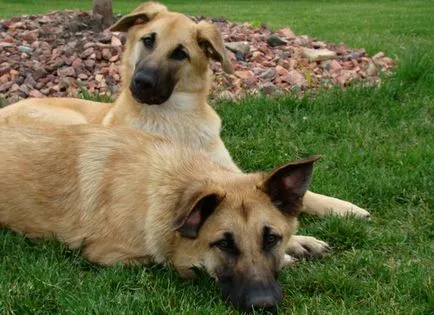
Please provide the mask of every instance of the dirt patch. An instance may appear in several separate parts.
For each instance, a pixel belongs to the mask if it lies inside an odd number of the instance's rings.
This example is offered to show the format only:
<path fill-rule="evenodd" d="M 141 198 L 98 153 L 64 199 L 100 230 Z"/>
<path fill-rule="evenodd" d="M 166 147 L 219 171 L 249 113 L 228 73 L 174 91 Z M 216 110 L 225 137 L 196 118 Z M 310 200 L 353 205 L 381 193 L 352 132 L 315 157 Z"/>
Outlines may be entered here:
<path fill-rule="evenodd" d="M 125 35 L 121 33 L 111 33 L 103 29 L 99 20 L 92 17 L 88 12 L 78 11 L 62 11 L 40 16 L 22 16 L 0 21 L 0 97 L 11 103 L 25 97 L 66 96 L 77 96 L 83 88 L 89 92 L 104 95 L 117 95 L 120 81 L 119 67 Z M 247 23 L 242 24 L 232 23 L 223 18 L 211 19 L 204 17 L 192 17 L 195 21 L 206 20 L 217 26 L 221 32 L 226 43 L 235 71 L 233 75 L 223 73 L 218 63 L 213 63 L 211 67 L 215 74 L 212 90 L 213 95 L 218 98 L 236 99 L 246 94 L 262 93 L 267 94 L 278 94 L 288 92 L 298 93 L 323 86 L 346 86 L 355 81 L 378 84 L 380 72 L 390 72 L 394 62 L 382 53 L 369 57 L 363 49 L 352 49 L 343 44 L 336 45 L 317 40 L 305 35 L 296 35 L 288 28 L 273 32 L 265 26 L 256 29 Z"/>

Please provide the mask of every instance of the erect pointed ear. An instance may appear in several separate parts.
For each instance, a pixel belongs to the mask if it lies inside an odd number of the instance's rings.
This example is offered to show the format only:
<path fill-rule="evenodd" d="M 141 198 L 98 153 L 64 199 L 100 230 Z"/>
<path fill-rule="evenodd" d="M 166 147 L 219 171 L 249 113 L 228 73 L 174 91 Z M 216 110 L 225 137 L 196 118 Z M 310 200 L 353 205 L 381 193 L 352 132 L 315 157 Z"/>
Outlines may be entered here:
<path fill-rule="evenodd" d="M 219 31 L 215 26 L 204 21 L 200 21 L 197 26 L 198 32 L 198 41 L 199 45 L 208 57 L 220 62 L 222 65 L 223 70 L 227 73 L 233 73 L 234 71 L 230 59 L 227 54 L 224 44 L 223 40 Z"/>
<path fill-rule="evenodd" d="M 296 216 L 301 208 L 302 204 L 302 199 L 310 183 L 314 162 L 319 159 L 319 156 L 313 156 L 305 159 L 292 162 L 285 165 L 269 173 L 264 182 L 264 190 L 269 196 L 272 201 L 285 215 Z"/>
<path fill-rule="evenodd" d="M 159 13 L 163 12 L 167 12 L 167 7 L 159 3 L 150 1 L 152 2 L 147 2 L 143 4 L 136 8 L 133 12 L 129 14 L 124 16 L 108 29 L 111 31 L 114 32 L 127 32 L 131 26 L 140 24 L 144 24 L 151 20 Z"/>
<path fill-rule="evenodd" d="M 207 183 L 195 183 L 184 192 L 177 206 L 177 214 L 175 215 L 175 219 L 172 224 L 172 229 L 178 231 L 181 236 L 194 239 L 197 238 L 200 229 L 205 221 L 215 210 L 224 198 L 225 194 L 221 189 L 208 187 Z"/>

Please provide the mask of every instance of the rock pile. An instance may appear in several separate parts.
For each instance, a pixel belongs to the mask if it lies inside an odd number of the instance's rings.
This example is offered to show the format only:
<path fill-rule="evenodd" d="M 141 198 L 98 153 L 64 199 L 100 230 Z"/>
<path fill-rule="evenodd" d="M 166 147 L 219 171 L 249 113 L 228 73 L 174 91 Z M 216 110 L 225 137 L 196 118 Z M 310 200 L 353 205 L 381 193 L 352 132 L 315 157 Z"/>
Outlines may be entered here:
<path fill-rule="evenodd" d="M 119 69 L 122 47 L 125 42 L 125 34 L 113 33 L 101 29 L 100 22 L 92 17 L 89 13 L 80 11 L 51 12 L 42 16 L 22 16 L 0 21 L 0 98 L 10 103 L 26 97 L 62 96 L 77 96 L 84 88 L 90 93 L 97 93 L 101 95 L 117 95 L 120 81 Z M 196 21 L 205 19 L 217 26 L 222 33 L 236 72 L 232 75 L 223 73 L 219 64 L 211 64 L 216 76 L 213 85 L 213 94 L 220 98 L 236 99 L 247 93 L 256 93 L 260 91 L 266 94 L 281 93 L 287 91 L 301 91 L 321 86 L 338 85 L 344 86 L 355 80 L 362 80 L 374 84 L 378 82 L 380 72 L 389 72 L 393 65 L 393 60 L 381 53 L 369 58 L 363 49 L 350 49 L 345 44 L 333 45 L 317 40 L 305 35 L 296 36 L 288 27 L 273 33 L 268 27 L 254 28 L 247 23 L 241 24 L 231 23 L 224 19 L 210 19 L 202 17 L 191 17 Z"/>

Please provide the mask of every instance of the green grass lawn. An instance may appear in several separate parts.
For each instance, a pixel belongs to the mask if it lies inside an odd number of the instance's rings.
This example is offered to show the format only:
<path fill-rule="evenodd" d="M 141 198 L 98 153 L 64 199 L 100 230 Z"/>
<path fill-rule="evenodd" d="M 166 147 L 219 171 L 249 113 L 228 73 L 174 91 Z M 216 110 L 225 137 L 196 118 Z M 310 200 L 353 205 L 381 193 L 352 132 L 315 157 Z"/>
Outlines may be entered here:
<path fill-rule="evenodd" d="M 323 40 L 334 42 L 342 41 L 353 47 L 366 47 L 371 54 L 381 50 L 400 59 L 395 75 L 384 80 L 380 87 L 353 87 L 344 91 L 337 89 L 299 98 L 289 96 L 273 99 L 252 98 L 236 103 L 218 103 L 217 109 L 224 121 L 223 138 L 234 158 L 246 170 L 268 169 L 292 159 L 318 153 L 324 157 L 317 163 L 312 190 L 352 201 L 367 208 L 373 215 L 371 223 L 349 217 L 344 219 L 303 217 L 299 233 L 312 235 L 329 242 L 335 250 L 325 258 L 302 262 L 282 273 L 280 279 L 286 297 L 278 310 L 283 314 L 434 314 L 434 288 L 432 282 L 434 271 L 434 207 L 433 203 L 434 135 L 433 127 L 434 107 L 434 22 L 434 4 L 430 1 L 225 1 L 173 1 L 165 1 L 170 8 L 193 14 L 227 17 L 236 21 L 267 22 L 273 29 L 288 25 L 297 33 L 305 33 Z M 192 282 L 181 281 L 174 271 L 164 267 L 126 268 L 121 266 L 105 268 L 92 265 L 55 241 L 31 241 L 0 229 L 0 314 L 214 314 L 237 313 L 221 300 L 218 291 L 208 277 L 203 276 Z M 0 16 L 7 17 L 17 14 L 32 14 L 60 8 L 89 8 L 92 1 L 0 0 Z M 138 1 L 114 0 L 116 11 L 126 12 L 137 5 Z"/>

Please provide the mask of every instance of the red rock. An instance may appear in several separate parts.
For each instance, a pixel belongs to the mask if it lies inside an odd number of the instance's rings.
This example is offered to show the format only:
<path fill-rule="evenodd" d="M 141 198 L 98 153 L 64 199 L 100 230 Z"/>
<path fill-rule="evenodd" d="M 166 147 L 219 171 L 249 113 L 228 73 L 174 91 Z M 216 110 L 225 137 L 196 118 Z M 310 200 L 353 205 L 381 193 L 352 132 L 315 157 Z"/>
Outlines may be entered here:
<path fill-rule="evenodd" d="M 115 55 L 113 56 L 108 60 L 111 62 L 115 62 L 119 60 L 120 56 L 119 55 Z"/>
<path fill-rule="evenodd" d="M 253 61 L 259 62 L 262 58 L 263 60 L 263 53 L 259 51 L 254 51 L 256 52 L 253 52 L 250 58 Z"/>
<path fill-rule="evenodd" d="M 366 69 L 366 73 L 367 75 L 373 77 L 371 76 L 376 76 L 378 74 L 377 69 L 377 68 L 373 62 L 369 62 L 367 67 Z"/>
<path fill-rule="evenodd" d="M 84 63 L 86 67 L 87 68 L 91 70 L 95 67 L 96 62 L 93 60 L 92 59 L 84 61 Z"/>
<path fill-rule="evenodd" d="M 250 77 L 242 79 L 242 80 L 244 84 L 247 88 L 253 88 L 255 85 L 257 81 L 257 78 L 253 76 L 254 77 Z"/>
<path fill-rule="evenodd" d="M 109 60 L 111 57 L 111 53 L 109 49 L 106 48 L 102 50 L 102 57 L 107 60 Z"/>
<path fill-rule="evenodd" d="M 83 62 L 81 58 L 75 58 L 71 65 L 76 71 L 82 67 L 83 67 Z"/>
<path fill-rule="evenodd" d="M 268 61 L 264 61 L 263 64 L 265 67 L 274 67 L 276 66 L 275 62 Z"/>
<path fill-rule="evenodd" d="M 37 81 L 43 77 L 47 74 L 47 71 L 41 66 L 35 66 L 33 71 L 32 72 L 32 77 Z"/>
<path fill-rule="evenodd" d="M 337 55 L 346 55 L 348 53 L 348 49 L 346 45 L 342 43 L 336 48 L 335 52 L 336 50 Z"/>
<path fill-rule="evenodd" d="M 280 76 L 284 76 L 288 75 L 289 71 L 288 73 L 288 70 L 283 67 L 279 65 L 275 68 L 277 74 Z"/>
<path fill-rule="evenodd" d="M 0 85 L 5 83 L 11 81 L 10 78 L 10 74 L 6 73 L 8 74 L 5 74 L 1 76 L 0 77 Z"/>
<path fill-rule="evenodd" d="M 86 58 L 87 58 L 93 54 L 94 52 L 94 48 L 91 47 L 87 49 L 81 54 L 81 58 L 85 59 Z"/>
<path fill-rule="evenodd" d="M 116 36 L 112 36 L 111 43 L 111 45 L 115 47 L 119 46 L 123 45 L 122 44 L 121 40 L 117 37 Z"/>
<path fill-rule="evenodd" d="M 96 45 L 95 44 L 94 42 L 88 42 L 84 44 L 83 49 L 88 50 L 86 49 L 92 48 Z"/>
<path fill-rule="evenodd" d="M 11 43 L 9 42 L 0 42 L 0 49 L 2 49 L 11 48 L 15 46 Z"/>
<path fill-rule="evenodd" d="M 263 84 L 260 87 L 265 95 L 269 95 L 273 94 L 276 90 L 276 86 L 272 83 L 271 82 L 267 82 Z"/>
<path fill-rule="evenodd" d="M 353 68 L 353 63 L 350 61 L 344 61 L 342 65 L 343 69 L 348 70 L 354 69 Z"/>
<path fill-rule="evenodd" d="M 245 79 L 254 77 L 254 73 L 252 71 L 248 70 L 244 70 L 242 71 L 235 71 L 234 75 L 235 74 L 238 77 L 242 79 Z"/>
<path fill-rule="evenodd" d="M 337 61 L 335 60 L 331 60 L 329 61 L 330 67 L 330 72 L 336 72 L 341 70 L 342 68 L 341 64 Z"/>
<path fill-rule="evenodd" d="M 24 22 L 17 22 L 13 23 L 9 25 L 9 29 L 25 28 L 23 27 L 25 26 Z"/>
<path fill-rule="evenodd" d="M 293 58 L 292 58 L 290 59 L 289 60 L 289 64 L 288 69 L 291 70 L 295 69 L 297 66 L 297 60 Z"/>
<path fill-rule="evenodd" d="M 37 40 L 38 37 L 37 36 L 34 31 L 24 31 L 20 36 L 22 40 L 28 42 L 30 44 Z"/>
<path fill-rule="evenodd" d="M 290 39 L 291 38 L 295 38 L 295 35 L 290 28 L 284 28 L 280 30 L 279 29 L 278 33 L 283 36 Z"/>
<path fill-rule="evenodd" d="M 357 78 L 357 74 L 351 70 L 342 70 L 341 73 L 336 79 L 339 84 L 343 86 L 348 84 L 348 83 L 356 78 Z"/>
<path fill-rule="evenodd" d="M 31 90 L 28 95 L 31 97 L 38 98 L 44 97 L 44 95 L 40 92 L 37 90 Z"/>
<path fill-rule="evenodd" d="M 307 82 L 303 74 L 300 72 L 296 70 L 292 70 L 287 75 L 280 78 L 281 81 L 289 83 L 292 85 L 299 86 L 297 87 L 303 88 L 307 87 Z"/>
<path fill-rule="evenodd" d="M 0 65 L 0 75 L 2 75 L 10 72 L 11 70 L 10 64 L 9 64 L 5 62 Z"/>
<path fill-rule="evenodd" d="M 76 76 L 76 72 L 73 67 L 66 67 L 57 70 L 57 73 L 59 77 L 74 77 Z"/>
<path fill-rule="evenodd" d="M 3 93 L 7 91 L 11 88 L 14 83 L 12 82 L 6 82 L 0 85 L 0 93 Z"/>

